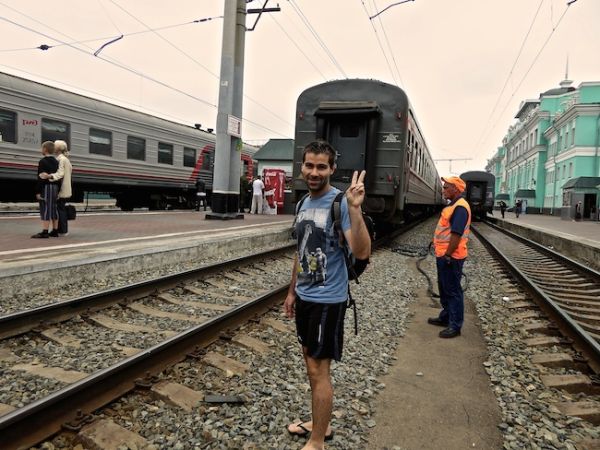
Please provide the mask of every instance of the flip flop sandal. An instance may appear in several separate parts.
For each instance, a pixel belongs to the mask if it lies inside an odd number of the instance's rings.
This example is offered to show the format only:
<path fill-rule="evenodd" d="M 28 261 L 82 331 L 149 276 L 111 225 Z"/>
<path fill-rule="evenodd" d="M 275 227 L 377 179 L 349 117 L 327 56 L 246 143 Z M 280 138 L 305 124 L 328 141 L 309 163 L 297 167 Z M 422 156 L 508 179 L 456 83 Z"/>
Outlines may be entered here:
<path fill-rule="evenodd" d="M 289 434 L 295 436 L 304 437 L 308 437 L 311 431 L 312 430 L 309 430 L 303 426 L 305 422 L 298 422 L 300 423 L 296 423 L 292 424 L 293 426 L 301 429 L 303 431 L 291 431 L 289 427 L 289 425 L 287 429 Z"/>
<path fill-rule="evenodd" d="M 292 435 L 302 437 L 307 437 L 307 439 L 311 432 L 311 431 L 304 427 L 304 422 L 300 422 L 292 425 L 299 428 L 303 431 L 291 431 L 288 426 L 287 430 L 289 434 Z M 329 441 L 333 439 L 334 435 L 334 431 L 332 430 L 330 434 L 326 434 L 324 439 L 325 441 Z"/>

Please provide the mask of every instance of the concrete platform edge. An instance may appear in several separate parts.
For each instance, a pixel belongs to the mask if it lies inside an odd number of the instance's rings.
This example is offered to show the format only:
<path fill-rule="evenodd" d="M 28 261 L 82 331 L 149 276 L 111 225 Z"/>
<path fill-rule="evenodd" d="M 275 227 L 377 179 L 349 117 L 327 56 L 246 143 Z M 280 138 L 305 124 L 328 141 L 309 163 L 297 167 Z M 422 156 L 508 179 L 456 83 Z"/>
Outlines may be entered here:
<path fill-rule="evenodd" d="M 113 252 L 61 261 L 50 261 L 38 264 L 32 263 L 12 268 L 4 268 L 0 277 L 0 291 L 16 293 L 23 291 L 31 291 L 33 286 L 39 285 L 48 288 L 64 283 L 64 272 L 58 277 L 56 270 L 72 270 L 68 278 L 81 282 L 86 280 L 103 278 L 115 274 L 129 273 L 142 269 L 146 270 L 177 263 L 198 260 L 200 266 L 203 259 L 217 256 L 228 252 L 246 250 L 245 255 L 256 249 L 274 248 L 289 242 L 289 225 L 284 227 L 280 226 L 273 229 L 264 229 L 243 233 L 220 233 L 216 237 L 198 239 L 181 243 L 166 242 L 162 245 L 127 251 L 123 250 L 117 257 Z"/>

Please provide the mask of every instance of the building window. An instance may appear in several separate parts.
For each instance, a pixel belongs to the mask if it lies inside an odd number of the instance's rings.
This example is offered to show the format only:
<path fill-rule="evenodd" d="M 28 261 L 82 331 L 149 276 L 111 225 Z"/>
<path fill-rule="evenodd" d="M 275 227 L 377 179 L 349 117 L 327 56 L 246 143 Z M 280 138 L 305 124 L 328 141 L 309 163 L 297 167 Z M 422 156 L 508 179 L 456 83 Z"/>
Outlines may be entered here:
<path fill-rule="evenodd" d="M 569 178 L 572 178 L 573 174 L 573 163 L 571 163 L 573 162 L 569 163 Z"/>
<path fill-rule="evenodd" d="M 184 147 L 183 154 L 183 163 L 184 167 L 195 167 L 196 161 L 196 149 L 192 148 Z"/>
<path fill-rule="evenodd" d="M 112 133 L 108 131 L 97 129 L 93 129 L 91 128 L 89 132 L 89 154 L 96 154 L 108 156 L 112 156 Z"/>
<path fill-rule="evenodd" d="M 571 136 L 571 144 L 573 147 L 575 140 L 575 126 L 573 126 Z"/>
<path fill-rule="evenodd" d="M 16 143 L 16 113 L 11 111 L 0 109 L 0 142 L 9 142 Z"/>
<path fill-rule="evenodd" d="M 564 148 L 566 149 L 568 145 L 569 137 L 569 131 L 567 130 L 565 135 L 564 144 Z"/>
<path fill-rule="evenodd" d="M 52 119 L 48 119 L 42 118 L 42 131 L 41 136 L 42 142 L 60 140 L 64 140 L 70 148 L 70 141 L 69 137 L 70 131 L 70 126 L 68 123 Z"/>
<path fill-rule="evenodd" d="M 137 137 L 131 136 L 127 136 L 127 158 L 130 159 L 145 161 L 145 139 Z"/>
<path fill-rule="evenodd" d="M 158 144 L 158 163 L 167 164 L 173 165 L 173 146 L 174 145 L 160 142 Z"/>

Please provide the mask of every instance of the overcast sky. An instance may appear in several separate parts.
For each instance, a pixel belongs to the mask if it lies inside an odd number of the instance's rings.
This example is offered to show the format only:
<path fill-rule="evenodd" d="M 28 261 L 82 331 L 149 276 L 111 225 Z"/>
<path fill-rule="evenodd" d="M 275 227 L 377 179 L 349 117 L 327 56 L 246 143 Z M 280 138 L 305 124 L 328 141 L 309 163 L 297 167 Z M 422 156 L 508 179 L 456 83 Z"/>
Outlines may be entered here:
<path fill-rule="evenodd" d="M 250 142 L 286 137 L 292 138 L 296 98 L 305 88 L 328 80 L 344 78 L 372 78 L 399 85 L 405 90 L 413 106 L 434 159 L 473 158 L 468 161 L 453 161 L 452 173 L 483 169 L 487 159 L 493 155 L 523 99 L 537 98 L 541 92 L 554 87 L 564 78 L 567 55 L 569 60 L 569 76 L 576 86 L 583 81 L 600 81 L 600 0 L 579 0 L 567 7 L 568 0 L 416 0 L 392 7 L 371 22 L 368 17 L 397 0 L 279 0 L 281 12 L 263 15 L 256 30 L 246 34 L 243 139 Z M 197 19 L 222 16 L 224 0 L 52 0 L 0 0 L 0 70 L 82 93 L 189 124 L 201 123 L 203 127 L 215 127 L 223 19 L 184 25 Z M 126 37 L 104 48 L 99 56 L 111 60 L 114 65 L 92 55 L 102 44 L 123 33 Z M 85 41 L 90 42 L 58 46 L 42 52 L 36 46 Z M 308 22 L 331 56 L 325 52 L 301 17 Z M 449 163 L 439 162 L 439 174 L 449 173 Z M 129 34 L 173 25 L 181 25 L 154 32 Z M 256 0 L 248 6 L 261 7 L 264 0 Z M 249 27 L 255 16 L 248 16 Z"/>

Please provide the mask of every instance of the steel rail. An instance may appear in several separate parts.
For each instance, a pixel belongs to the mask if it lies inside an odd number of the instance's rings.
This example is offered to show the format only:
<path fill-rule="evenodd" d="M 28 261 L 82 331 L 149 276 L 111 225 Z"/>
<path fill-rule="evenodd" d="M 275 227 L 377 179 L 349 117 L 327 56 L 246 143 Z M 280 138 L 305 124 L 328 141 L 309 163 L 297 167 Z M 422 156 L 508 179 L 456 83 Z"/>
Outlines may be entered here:
<path fill-rule="evenodd" d="M 186 355 L 217 340 L 224 330 L 237 328 L 249 319 L 263 314 L 277 304 L 281 304 L 289 288 L 289 284 L 280 287 L 252 301 L 243 304 L 202 324 L 181 333 L 167 340 L 51 394 L 24 407 L 0 417 L 0 449 L 28 448 L 60 431 L 62 425 L 76 419 L 78 410 L 88 414 L 131 391 L 136 387 L 136 380 L 159 373 L 168 367 L 185 359 Z"/>
<path fill-rule="evenodd" d="M 531 295 L 534 301 L 544 313 L 548 315 L 559 327 L 563 333 L 573 341 L 573 346 L 584 355 L 589 366 L 596 374 L 600 373 L 600 344 L 591 336 L 574 320 L 531 279 L 515 265 L 511 262 L 509 257 L 497 247 L 489 241 L 478 231 L 476 226 L 471 228 L 481 241 L 493 254 L 497 255 L 514 276 L 518 278 L 527 292 Z M 547 252 L 558 259 L 576 267 L 580 267 L 587 273 L 600 277 L 598 272 L 527 239 L 497 227 L 492 228 L 520 241 L 529 244 L 537 250 Z"/>
<path fill-rule="evenodd" d="M 576 270 L 583 272 L 587 275 L 596 278 L 600 280 L 600 272 L 575 260 L 557 252 L 539 243 L 519 235 L 511 231 L 496 225 L 495 220 L 494 222 L 486 221 L 486 224 L 492 228 L 507 235 L 528 245 L 545 254 L 558 259 Z"/>
<path fill-rule="evenodd" d="M 232 259 L 222 262 L 165 276 L 157 279 L 140 282 L 128 286 L 111 289 L 77 298 L 45 305 L 29 310 L 13 313 L 0 317 L 0 340 L 30 331 L 37 327 L 68 320 L 78 314 L 90 313 L 118 303 L 133 301 L 155 293 L 161 290 L 169 289 L 188 281 L 196 280 L 200 277 L 209 275 L 230 269 L 258 258 L 275 257 L 291 250 L 295 244 L 290 244 L 285 246 L 255 254 Z"/>

